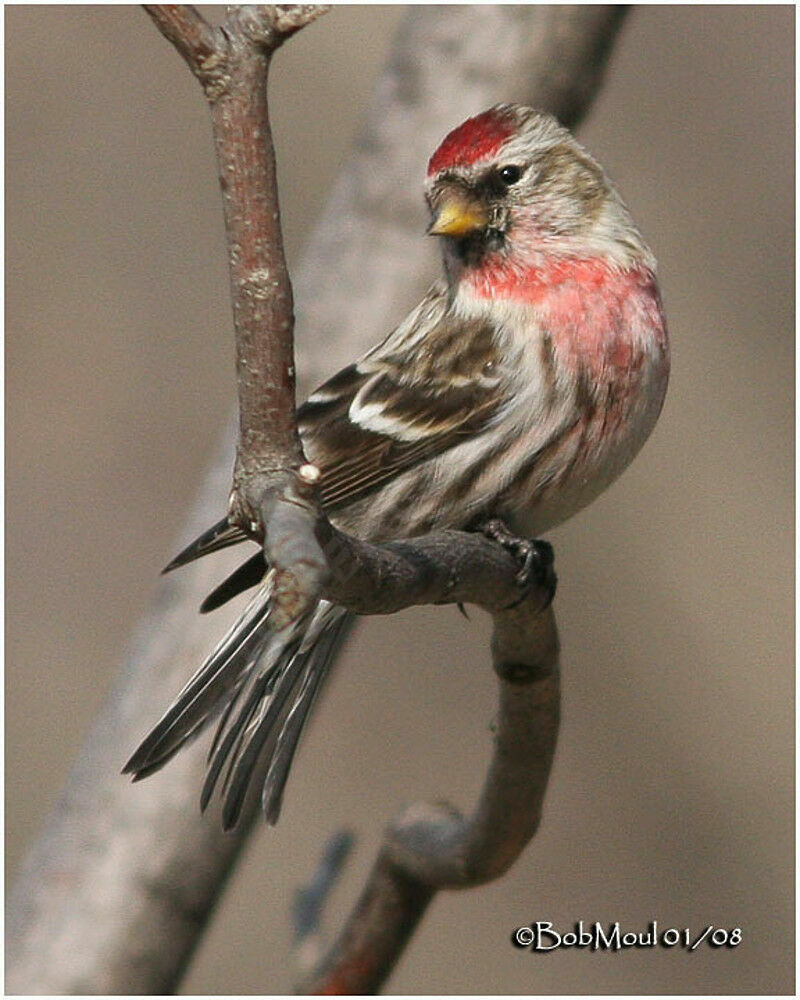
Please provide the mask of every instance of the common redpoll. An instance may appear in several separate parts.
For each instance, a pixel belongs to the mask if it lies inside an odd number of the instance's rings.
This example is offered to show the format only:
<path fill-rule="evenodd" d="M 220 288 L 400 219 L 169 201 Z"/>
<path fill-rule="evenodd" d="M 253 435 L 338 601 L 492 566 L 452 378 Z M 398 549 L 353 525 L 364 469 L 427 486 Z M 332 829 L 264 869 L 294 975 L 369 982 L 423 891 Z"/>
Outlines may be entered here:
<path fill-rule="evenodd" d="M 661 409 L 669 373 L 668 341 L 653 258 L 616 191 L 598 163 L 552 117 L 521 106 L 500 105 L 470 119 L 448 134 L 429 162 L 425 194 L 433 218 L 428 232 L 441 238 L 445 276 L 383 342 L 324 384 L 298 411 L 299 426 L 307 459 L 321 470 L 320 498 L 334 525 L 372 541 L 415 536 L 440 528 L 467 528 L 498 517 L 518 536 L 535 538 L 588 504 L 626 467 L 651 432 Z M 287 775 L 307 715 L 350 616 L 325 600 L 299 622 L 276 634 L 269 629 L 270 579 L 259 551 L 207 598 L 202 610 L 210 610 L 245 588 L 261 583 L 254 599 L 125 766 L 138 779 L 154 771 L 221 712 L 200 803 L 205 807 L 223 770 L 223 824 L 236 824 L 252 774 L 268 769 L 261 802 L 268 822 L 276 822 Z M 223 520 L 180 554 L 168 569 L 244 539 L 245 534 Z"/>

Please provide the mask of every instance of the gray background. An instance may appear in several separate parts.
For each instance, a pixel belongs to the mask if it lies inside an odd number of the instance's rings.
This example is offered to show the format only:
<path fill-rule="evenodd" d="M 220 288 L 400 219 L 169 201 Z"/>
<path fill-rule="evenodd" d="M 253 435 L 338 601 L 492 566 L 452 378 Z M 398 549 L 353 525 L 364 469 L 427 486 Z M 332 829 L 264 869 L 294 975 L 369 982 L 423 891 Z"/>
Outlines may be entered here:
<path fill-rule="evenodd" d="M 618 183 L 660 261 L 674 351 L 672 383 L 661 423 L 631 471 L 589 510 L 554 534 L 561 583 L 556 603 L 563 643 L 564 722 L 542 830 L 517 866 L 501 882 L 471 893 L 440 895 L 390 984 L 396 992 L 774 993 L 792 990 L 793 488 L 793 10 L 789 7 L 650 7 L 635 10 L 622 35 L 605 89 L 581 135 Z M 206 113 L 196 83 L 138 8 L 14 7 L 6 9 L 7 437 L 6 845 L 9 876 L 49 807 L 97 710 L 161 565 L 174 553 L 182 520 L 233 399 L 232 339 L 220 210 Z M 494 695 L 482 615 L 466 623 L 454 609 L 423 609 L 363 624 L 331 683 L 302 749 L 278 830 L 258 832 L 237 870 L 184 986 L 188 993 L 281 992 L 290 986 L 288 898 L 311 869 L 326 835 L 348 822 L 358 829 L 361 845 L 331 906 L 331 929 L 354 895 L 386 821 L 404 802 L 423 796 L 472 802 L 488 756 Z M 346 147 L 401 11 L 395 7 L 342 7 L 286 45 L 273 74 L 273 103 L 288 249 L 294 261 Z M 511 928 L 539 918 L 565 926 L 578 919 L 613 921 L 638 931 L 655 917 L 664 926 L 742 926 L 739 949 L 531 955 L 509 947 Z M 375 340 L 400 317 L 376 319 Z M 407 184 L 421 188 L 425 162 Z"/>

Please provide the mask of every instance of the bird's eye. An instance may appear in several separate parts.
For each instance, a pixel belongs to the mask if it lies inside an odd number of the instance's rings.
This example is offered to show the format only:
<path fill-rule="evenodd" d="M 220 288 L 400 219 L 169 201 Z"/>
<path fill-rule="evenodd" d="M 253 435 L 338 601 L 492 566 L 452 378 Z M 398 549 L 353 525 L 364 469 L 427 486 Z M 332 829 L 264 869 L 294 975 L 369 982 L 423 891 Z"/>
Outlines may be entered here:
<path fill-rule="evenodd" d="M 508 165 L 498 169 L 498 175 L 501 181 L 507 186 L 511 186 L 519 181 L 522 172 L 520 167 L 516 165 Z"/>

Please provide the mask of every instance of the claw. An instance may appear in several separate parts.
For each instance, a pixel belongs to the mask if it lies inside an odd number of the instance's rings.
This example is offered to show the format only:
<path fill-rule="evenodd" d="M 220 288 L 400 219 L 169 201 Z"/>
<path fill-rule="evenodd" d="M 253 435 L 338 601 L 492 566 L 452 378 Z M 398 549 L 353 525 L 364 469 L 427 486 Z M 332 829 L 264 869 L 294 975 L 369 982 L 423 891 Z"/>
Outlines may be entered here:
<path fill-rule="evenodd" d="M 521 564 L 516 577 L 518 585 L 526 591 L 530 590 L 532 586 L 545 590 L 547 596 L 542 611 L 551 604 L 557 588 L 557 577 L 554 570 L 554 552 L 551 544 L 544 540 L 535 539 L 531 540 L 515 536 L 500 519 L 493 519 L 480 526 L 479 530 L 487 537 L 501 545 Z"/>
<path fill-rule="evenodd" d="M 557 587 L 557 576 L 554 569 L 554 552 L 551 544 L 544 540 L 532 540 L 529 559 L 525 561 L 528 568 L 528 575 L 526 581 L 528 585 L 532 582 L 545 591 L 546 597 L 542 610 L 548 607 L 553 601 Z"/>

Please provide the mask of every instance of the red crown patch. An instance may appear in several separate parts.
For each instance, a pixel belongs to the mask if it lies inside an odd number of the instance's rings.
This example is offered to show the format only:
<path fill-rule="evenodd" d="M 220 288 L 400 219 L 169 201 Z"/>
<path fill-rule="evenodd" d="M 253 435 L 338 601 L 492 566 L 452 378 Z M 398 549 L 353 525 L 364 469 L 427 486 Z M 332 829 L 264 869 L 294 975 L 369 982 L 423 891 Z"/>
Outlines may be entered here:
<path fill-rule="evenodd" d="M 430 159 L 428 166 L 428 177 L 445 169 L 462 166 L 468 166 L 495 153 L 506 140 L 514 133 L 516 126 L 514 119 L 507 113 L 493 109 L 468 119 L 448 134 Z"/>

